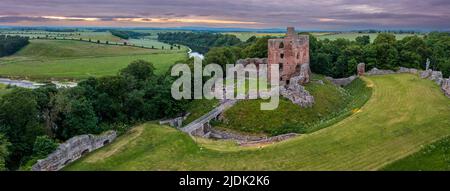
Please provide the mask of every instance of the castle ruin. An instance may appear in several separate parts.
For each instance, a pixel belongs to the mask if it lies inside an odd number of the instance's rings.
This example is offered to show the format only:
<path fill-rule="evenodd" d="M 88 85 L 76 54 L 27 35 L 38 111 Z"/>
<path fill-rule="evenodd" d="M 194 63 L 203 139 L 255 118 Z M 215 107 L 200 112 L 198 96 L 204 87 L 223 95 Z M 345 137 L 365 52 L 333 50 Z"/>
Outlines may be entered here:
<path fill-rule="evenodd" d="M 295 76 L 301 75 L 305 77 L 300 83 L 304 84 L 309 82 L 309 77 L 311 72 L 309 68 L 310 57 L 309 56 L 309 35 L 298 35 L 295 31 L 295 27 L 288 27 L 286 37 L 281 39 L 269 39 L 268 44 L 268 59 L 269 69 L 271 64 L 279 64 L 280 76 L 280 84 L 289 84 L 290 79 Z M 268 75 L 270 79 L 270 70 L 268 70 Z"/>

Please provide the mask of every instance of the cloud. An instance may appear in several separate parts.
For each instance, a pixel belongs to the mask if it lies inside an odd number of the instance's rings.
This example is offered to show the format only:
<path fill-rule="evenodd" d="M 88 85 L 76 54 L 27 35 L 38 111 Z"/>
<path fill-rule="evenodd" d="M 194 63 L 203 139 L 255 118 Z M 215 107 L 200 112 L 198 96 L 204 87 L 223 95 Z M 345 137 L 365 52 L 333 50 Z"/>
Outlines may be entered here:
<path fill-rule="evenodd" d="M 0 22 L 10 24 L 34 24 L 43 25 L 47 24 L 62 25 L 139 26 L 180 26 L 197 25 L 227 27 L 253 27 L 257 28 L 272 27 L 283 27 L 291 25 L 301 29 L 350 29 L 378 27 L 391 28 L 401 27 L 408 28 L 450 29 L 450 0 L 429 0 L 425 1 L 407 0 L 381 0 L 377 1 L 365 0 L 317 0 L 313 1 L 307 0 L 230 0 L 226 1 L 220 0 L 197 0 L 193 1 L 179 0 L 83 0 L 1 0 L 0 5 L 0 11 L 5 17 L 0 18 Z"/>

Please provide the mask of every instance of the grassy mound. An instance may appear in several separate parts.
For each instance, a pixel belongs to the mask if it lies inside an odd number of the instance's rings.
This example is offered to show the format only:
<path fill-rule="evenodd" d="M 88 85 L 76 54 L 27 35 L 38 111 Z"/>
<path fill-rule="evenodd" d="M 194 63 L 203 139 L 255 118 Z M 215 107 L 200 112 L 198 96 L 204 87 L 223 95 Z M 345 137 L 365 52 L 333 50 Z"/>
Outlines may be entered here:
<path fill-rule="evenodd" d="M 125 67 L 130 63 L 135 60 L 141 59 L 152 62 L 160 74 L 166 72 L 175 62 L 186 58 L 186 51 L 155 50 L 145 49 L 134 47 L 110 45 L 106 45 L 69 40 L 33 40 L 30 44 L 20 51 L 12 56 L 0 58 L 0 76 L 40 79 L 59 78 L 80 79 L 92 76 L 99 76 L 114 75 L 121 69 Z"/>
<path fill-rule="evenodd" d="M 250 133 L 276 135 L 293 132 L 298 133 L 309 133 L 327 126 L 344 118 L 361 107 L 369 98 L 371 94 L 371 88 L 368 88 L 362 80 L 358 79 L 353 82 L 344 89 L 336 86 L 327 80 L 320 76 L 315 75 L 314 80 L 324 80 L 324 85 L 315 82 L 309 83 L 305 88 L 315 97 L 315 104 L 310 108 L 302 108 L 288 100 L 284 98 L 280 98 L 280 103 L 277 109 L 269 111 L 264 111 L 260 110 L 260 104 L 268 101 L 264 100 L 247 100 L 239 102 L 233 107 L 224 113 L 224 122 L 217 125 L 220 129 L 238 131 L 246 133 Z"/>
<path fill-rule="evenodd" d="M 365 78 L 373 87 L 373 94 L 368 102 L 357 112 L 336 124 L 311 134 L 304 135 L 287 141 L 261 148 L 247 147 L 239 147 L 229 142 L 207 140 L 196 142 L 189 136 L 173 128 L 150 124 L 143 125 L 135 128 L 107 146 L 87 155 L 66 168 L 65 170 L 377 170 L 382 168 L 386 165 L 410 155 L 420 150 L 425 145 L 450 135 L 450 100 L 444 96 L 436 84 L 409 74 L 395 74 L 397 75 L 375 76 Z M 421 96 L 416 96 L 419 91 Z"/>

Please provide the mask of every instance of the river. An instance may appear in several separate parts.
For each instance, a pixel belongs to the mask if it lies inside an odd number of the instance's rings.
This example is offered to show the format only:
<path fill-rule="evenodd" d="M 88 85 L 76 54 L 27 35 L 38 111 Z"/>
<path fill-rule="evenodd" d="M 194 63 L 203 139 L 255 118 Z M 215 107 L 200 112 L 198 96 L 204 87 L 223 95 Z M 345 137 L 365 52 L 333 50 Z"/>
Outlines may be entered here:
<path fill-rule="evenodd" d="M 31 89 L 35 89 L 45 85 L 44 83 L 32 82 L 33 81 L 23 80 L 15 80 L 7 78 L 0 78 L 0 84 L 10 85 L 13 86 Z M 71 82 L 64 83 L 56 81 L 51 81 L 52 84 L 56 85 L 57 88 L 66 88 L 73 87 L 77 86 L 77 83 Z"/>
<path fill-rule="evenodd" d="M 203 60 L 204 59 L 204 55 L 197 52 L 193 52 L 192 49 L 189 48 L 188 54 L 189 56 L 189 58 L 196 57 L 198 57 Z"/>

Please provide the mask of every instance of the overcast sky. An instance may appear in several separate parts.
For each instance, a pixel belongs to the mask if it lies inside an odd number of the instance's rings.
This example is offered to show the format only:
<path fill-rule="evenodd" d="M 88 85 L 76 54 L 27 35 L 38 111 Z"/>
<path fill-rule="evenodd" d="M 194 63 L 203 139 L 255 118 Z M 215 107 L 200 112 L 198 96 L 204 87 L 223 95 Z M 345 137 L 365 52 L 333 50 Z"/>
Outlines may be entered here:
<path fill-rule="evenodd" d="M 287 26 L 294 26 L 303 30 L 313 29 L 336 30 L 376 28 L 374 29 L 431 29 L 450 30 L 450 0 L 379 0 L 375 1 L 363 0 L 280 0 L 156 0 L 0 0 L 0 25 L 44 25 L 67 26 L 135 26 L 158 27 L 193 26 L 226 27 L 262 28 L 283 28 Z"/>

